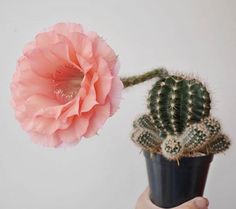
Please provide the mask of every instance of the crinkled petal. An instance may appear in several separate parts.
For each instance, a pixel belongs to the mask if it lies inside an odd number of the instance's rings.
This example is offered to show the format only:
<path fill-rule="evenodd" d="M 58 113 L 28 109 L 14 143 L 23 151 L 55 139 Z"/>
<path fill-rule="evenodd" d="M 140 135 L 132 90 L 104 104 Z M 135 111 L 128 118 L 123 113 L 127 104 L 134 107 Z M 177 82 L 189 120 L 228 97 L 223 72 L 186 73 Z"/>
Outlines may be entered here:
<path fill-rule="evenodd" d="M 102 127 L 105 122 L 110 116 L 110 105 L 111 104 L 107 103 L 104 105 L 99 105 L 94 108 L 94 111 L 92 116 L 89 122 L 89 126 L 87 130 L 87 131 L 84 136 L 86 137 L 90 137 L 96 134 L 98 130 Z"/>
<path fill-rule="evenodd" d="M 98 81 L 95 84 L 96 94 L 96 98 L 98 102 L 98 103 L 102 104 L 105 102 L 106 98 L 109 93 L 111 89 L 112 82 L 113 76 L 112 76 L 107 64 L 105 60 L 103 59 L 99 59 L 98 68 L 97 70 L 99 77 Z"/>
<path fill-rule="evenodd" d="M 36 133 L 32 132 L 33 133 L 30 133 L 32 141 L 38 144 L 39 144 L 49 147 L 58 147 L 62 142 L 59 137 L 58 137 L 56 133 L 51 135 L 45 135 L 40 133 Z"/>
<path fill-rule="evenodd" d="M 95 74 L 92 79 L 90 85 L 89 90 L 86 97 L 84 99 L 82 103 L 81 110 L 80 112 L 87 112 L 93 108 L 96 104 L 98 104 L 97 100 L 96 99 L 96 90 L 94 86 L 94 85 L 98 78 L 99 77 Z"/>
<path fill-rule="evenodd" d="M 109 94 L 110 101 L 111 105 L 111 115 L 112 115 L 116 112 L 119 107 L 120 102 L 121 98 L 121 94 L 124 87 L 122 82 L 121 81 L 119 77 L 114 77 L 112 83 L 111 90 Z"/>
<path fill-rule="evenodd" d="M 25 130 L 29 132 L 35 132 L 40 133 L 45 135 L 49 135 L 54 133 L 55 132 L 59 129 L 64 128 L 62 129 L 68 128 L 71 123 L 71 120 L 68 120 L 63 122 L 60 120 L 56 120 L 52 118 L 47 118 L 43 117 L 39 116 L 41 117 L 29 118 L 26 117 L 22 122 L 22 126 L 24 129 Z"/>
<path fill-rule="evenodd" d="M 70 127 L 66 129 L 62 129 L 57 131 L 58 135 L 63 142 L 63 143 L 67 144 L 71 144 L 75 145 L 77 143 L 81 140 L 81 138 L 86 131 L 88 127 L 89 123 L 89 117 L 85 116 L 81 116 L 83 117 L 74 117 L 73 122 Z"/>
<path fill-rule="evenodd" d="M 92 58 L 93 53 L 92 44 L 90 40 L 86 35 L 80 33 L 76 33 L 74 32 L 69 34 L 69 38 L 72 43 L 73 46 L 77 54 L 78 54 L 84 58 L 90 60 L 88 59 Z"/>
<path fill-rule="evenodd" d="M 93 51 L 94 49 L 94 55 L 97 59 L 97 57 L 101 57 L 106 60 L 110 69 L 113 69 L 117 61 L 117 58 L 114 52 L 111 48 L 105 41 L 98 37 L 95 41 L 94 44 Z"/>
<path fill-rule="evenodd" d="M 27 57 L 33 71 L 40 76 L 52 79 L 54 74 L 57 70 L 57 69 L 66 64 L 66 62 L 53 54 L 47 49 L 40 49 L 36 48 L 30 52 L 25 54 L 26 58 Z"/>
<path fill-rule="evenodd" d="M 39 33 L 35 38 L 34 48 L 47 48 L 51 46 L 49 45 L 53 45 L 56 44 L 60 42 L 66 42 L 66 37 L 64 37 L 64 36 L 54 32 L 55 31 L 49 31 L 51 32 L 47 32 Z"/>
<path fill-rule="evenodd" d="M 90 69 L 91 71 L 91 69 L 94 65 L 94 64 L 90 62 L 86 59 L 78 54 L 76 54 L 77 59 L 83 73 L 84 71 L 85 75 Z"/>
<path fill-rule="evenodd" d="M 68 37 L 70 33 L 75 32 L 83 33 L 83 28 L 80 24 L 70 23 L 58 23 L 56 24 L 50 28 L 49 27 L 49 31 L 55 31 L 55 32 L 63 35 L 67 37 Z"/>

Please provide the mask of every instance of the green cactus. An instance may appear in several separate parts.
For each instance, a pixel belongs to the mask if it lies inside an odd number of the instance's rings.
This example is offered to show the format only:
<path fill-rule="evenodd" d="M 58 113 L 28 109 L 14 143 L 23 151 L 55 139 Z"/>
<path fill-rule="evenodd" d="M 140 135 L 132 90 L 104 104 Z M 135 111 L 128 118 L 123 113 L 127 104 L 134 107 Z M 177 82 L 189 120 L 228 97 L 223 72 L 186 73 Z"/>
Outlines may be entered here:
<path fill-rule="evenodd" d="M 133 128 L 140 128 L 149 129 L 154 131 L 158 131 L 158 130 L 155 125 L 150 115 L 148 114 L 144 114 L 142 115 L 136 119 L 133 123 Z"/>
<path fill-rule="evenodd" d="M 204 154 L 216 154 L 224 151 L 230 147 L 230 141 L 227 136 L 221 133 L 221 125 L 217 120 L 210 116 L 211 101 L 209 93 L 206 87 L 199 80 L 189 78 L 183 75 L 169 75 L 165 69 L 159 68 L 139 76 L 133 76 L 129 78 L 124 78 L 123 81 L 125 88 L 145 81 L 158 76 L 160 79 L 153 86 L 149 93 L 147 104 L 150 113 L 141 115 L 141 116 L 133 122 L 133 132 L 131 138 L 136 144 L 144 150 L 154 153 L 160 153 L 168 159 L 171 160 L 178 160 L 184 156 L 194 156 Z"/>
<path fill-rule="evenodd" d="M 229 139 L 226 135 L 222 134 L 220 134 L 216 136 L 215 139 L 208 144 L 207 145 L 203 150 L 202 148 L 202 152 L 206 153 L 207 154 L 216 154 L 224 152 L 230 147 L 231 143 Z"/>
<path fill-rule="evenodd" d="M 203 119 L 202 122 L 205 126 L 209 132 L 211 138 L 213 138 L 220 133 L 221 129 L 221 125 L 220 125 L 219 121 L 218 121 L 215 119 L 211 117 L 207 117 Z"/>
<path fill-rule="evenodd" d="M 160 148 L 160 145 L 162 141 L 159 137 L 157 133 L 151 130 L 147 129 L 139 128 L 135 128 L 131 136 L 132 141 L 144 150 L 149 151 L 153 153 L 158 152 Z"/>
<path fill-rule="evenodd" d="M 183 141 L 184 145 L 184 149 L 190 152 L 196 151 L 202 148 L 207 142 L 209 138 L 210 134 L 206 127 L 202 124 L 201 123 L 197 123 L 190 126 L 189 126 L 179 138 Z"/>
<path fill-rule="evenodd" d="M 198 122 L 209 115 L 211 102 L 209 94 L 205 86 L 199 81 L 195 79 L 189 79 L 183 76 L 176 76 L 172 75 L 159 80 L 155 83 L 153 87 L 149 92 L 148 105 L 149 110 L 152 117 L 157 127 L 160 131 L 162 136 L 164 137 L 168 134 L 172 135 L 176 135 L 180 134 L 192 123 Z"/>
<path fill-rule="evenodd" d="M 204 118 L 201 122 L 197 123 L 195 123 L 186 128 L 184 132 L 176 137 L 175 141 L 178 141 L 182 148 L 177 151 L 179 152 L 173 152 L 169 153 L 170 151 L 166 154 L 167 153 L 162 150 L 163 155 L 167 158 L 171 160 L 174 159 L 178 159 L 183 156 L 186 155 L 193 155 L 204 150 L 207 152 L 206 147 L 207 149 L 207 146 L 211 153 L 218 153 L 220 149 L 222 150 L 227 147 L 228 144 L 223 142 L 219 142 L 214 141 L 217 140 L 218 141 L 221 126 L 220 128 L 220 123 L 215 119 L 211 117 L 206 117 L 208 118 Z M 162 142 L 162 147 L 163 149 L 166 145 L 166 139 Z M 168 135 L 167 137 L 168 139 L 167 141 L 171 139 L 172 141 L 173 135 L 172 137 Z M 222 146 L 219 148 L 220 144 Z"/>
<path fill-rule="evenodd" d="M 158 130 L 153 123 L 152 119 L 149 114 L 144 114 L 139 117 L 133 122 L 133 132 L 131 136 L 132 141 L 144 150 L 155 152 L 159 151 L 162 140 L 159 136 L 159 132 Z"/>
<path fill-rule="evenodd" d="M 161 152 L 167 159 L 172 160 L 178 160 L 184 156 L 193 156 L 199 153 L 212 154 L 216 154 L 224 151 L 229 148 L 230 144 L 228 137 L 220 133 L 221 127 L 219 122 L 215 119 L 211 117 L 207 117 L 200 121 L 200 122 L 189 125 L 182 134 L 176 135 L 177 136 L 168 134 L 165 138 L 161 137 L 158 129 L 156 128 L 151 116 L 148 114 L 143 114 L 134 121 L 133 126 L 133 132 L 131 138 L 135 143 L 144 150 L 154 153 Z"/>

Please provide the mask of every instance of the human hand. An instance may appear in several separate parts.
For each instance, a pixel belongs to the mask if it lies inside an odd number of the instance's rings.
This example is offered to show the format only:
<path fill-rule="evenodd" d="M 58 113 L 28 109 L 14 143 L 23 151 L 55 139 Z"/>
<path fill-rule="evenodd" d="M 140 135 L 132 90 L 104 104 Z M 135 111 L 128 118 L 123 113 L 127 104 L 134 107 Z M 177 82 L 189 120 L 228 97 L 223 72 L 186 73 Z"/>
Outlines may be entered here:
<path fill-rule="evenodd" d="M 171 209 L 208 209 L 208 207 L 209 203 L 207 199 L 202 197 L 197 197 L 176 207 Z M 155 205 L 150 201 L 149 194 L 149 188 L 147 188 L 141 195 L 138 199 L 136 205 L 136 209 L 161 209 L 161 208 Z"/>

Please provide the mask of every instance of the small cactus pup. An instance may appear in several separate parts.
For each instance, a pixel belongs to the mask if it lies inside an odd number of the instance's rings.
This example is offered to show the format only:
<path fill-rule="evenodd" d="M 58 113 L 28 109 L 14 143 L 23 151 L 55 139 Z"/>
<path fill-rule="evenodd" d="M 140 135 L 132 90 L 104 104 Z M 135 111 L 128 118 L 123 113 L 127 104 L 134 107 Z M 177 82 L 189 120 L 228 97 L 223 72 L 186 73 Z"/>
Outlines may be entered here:
<path fill-rule="evenodd" d="M 133 131 L 131 137 L 132 141 L 144 150 L 149 151 L 153 153 L 160 151 L 160 146 L 162 142 L 162 140 L 159 136 L 159 132 L 157 128 L 155 126 L 150 115 L 146 114 L 144 114 L 139 117 L 133 122 Z"/>
<path fill-rule="evenodd" d="M 209 154 L 213 154 L 224 153 L 228 148 L 229 150 L 230 144 L 231 146 L 231 142 L 228 137 L 224 134 L 221 133 L 215 137 L 214 140 L 210 141 L 209 144 L 207 144 L 201 151 L 204 153 Z"/>
<path fill-rule="evenodd" d="M 165 156 L 167 159 L 172 160 L 178 160 L 183 155 L 184 149 L 184 141 L 180 138 L 176 136 L 174 136 L 168 135 L 161 145 L 161 151 L 164 157 Z"/>

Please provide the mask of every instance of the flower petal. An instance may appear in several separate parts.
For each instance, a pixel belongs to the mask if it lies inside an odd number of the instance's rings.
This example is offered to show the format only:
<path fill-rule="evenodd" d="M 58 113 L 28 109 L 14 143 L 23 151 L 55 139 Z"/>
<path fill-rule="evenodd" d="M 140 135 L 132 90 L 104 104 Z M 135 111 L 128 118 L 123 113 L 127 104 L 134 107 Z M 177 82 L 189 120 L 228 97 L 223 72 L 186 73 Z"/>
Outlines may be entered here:
<path fill-rule="evenodd" d="M 27 57 L 33 71 L 38 75 L 46 78 L 50 78 L 50 80 L 53 76 L 53 75 L 59 67 L 65 65 L 66 63 L 65 61 L 60 59 L 49 51 L 48 49 L 39 49 L 37 48 L 25 54 L 25 57 Z"/>
<path fill-rule="evenodd" d="M 90 84 L 89 91 L 88 90 L 87 94 L 82 103 L 80 112 L 87 112 L 93 108 L 97 103 L 98 105 L 98 102 L 96 100 L 96 91 L 94 85 L 98 78 L 98 77 L 95 73 L 92 79 Z"/>
<path fill-rule="evenodd" d="M 66 37 L 64 37 L 64 36 L 54 32 L 55 31 L 49 31 L 51 32 L 47 32 L 39 33 L 35 38 L 35 44 L 32 46 L 36 46 L 33 48 L 42 48 L 40 49 L 51 47 L 49 46 L 55 44 L 59 42 L 64 42 L 66 41 Z"/>
<path fill-rule="evenodd" d="M 70 33 L 69 36 L 70 41 L 71 41 L 74 48 L 77 53 L 78 54 L 83 57 L 83 58 L 88 59 L 92 58 L 93 52 L 92 48 L 92 44 L 90 40 L 86 35 L 79 33 L 72 32 L 74 33 Z"/>
<path fill-rule="evenodd" d="M 122 82 L 121 81 L 119 77 L 114 77 L 112 83 L 111 90 L 109 94 L 109 98 L 111 105 L 111 115 L 112 115 L 116 112 L 119 107 L 120 102 L 121 98 L 121 94 L 124 87 Z"/>
<path fill-rule="evenodd" d="M 106 62 L 104 59 L 100 58 L 99 61 L 97 70 L 99 78 L 97 82 L 95 83 L 96 95 L 97 95 L 96 98 L 98 102 L 98 103 L 102 104 L 106 101 L 105 100 L 111 89 L 112 82 L 112 78 L 113 78 Z"/>
<path fill-rule="evenodd" d="M 40 133 L 37 133 L 34 132 L 30 133 L 32 141 L 38 144 L 39 144 L 49 147 L 58 147 L 62 142 L 57 135 L 57 134 L 48 135 L 44 135 Z"/>
<path fill-rule="evenodd" d="M 101 57 L 106 60 L 110 69 L 113 69 L 117 61 L 117 58 L 114 52 L 110 47 L 105 41 L 98 37 L 95 41 L 93 47 L 94 55 L 97 59 L 97 57 Z"/>
<path fill-rule="evenodd" d="M 102 127 L 105 122 L 110 116 L 110 105 L 111 104 L 107 103 L 104 105 L 97 105 L 94 109 L 93 115 L 92 116 L 89 122 L 89 126 L 84 136 L 86 137 L 90 137 L 96 134 L 98 130 Z"/>
<path fill-rule="evenodd" d="M 67 37 L 68 37 L 71 32 L 78 32 L 82 33 L 83 32 L 83 28 L 80 24 L 70 23 L 58 23 L 56 24 L 50 28 L 49 27 L 49 31 L 54 31 Z"/>

